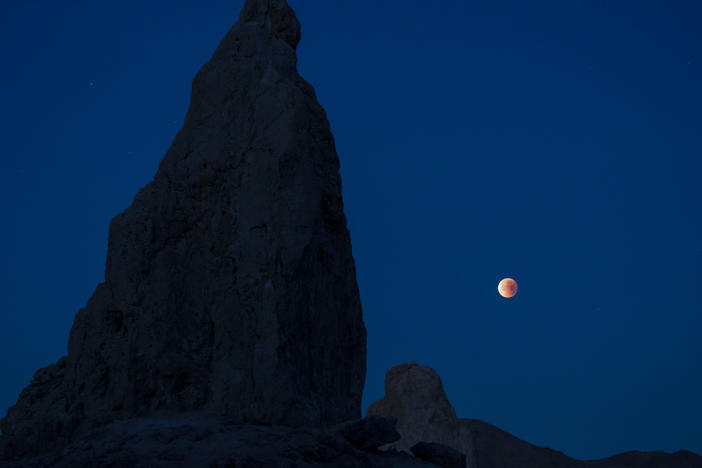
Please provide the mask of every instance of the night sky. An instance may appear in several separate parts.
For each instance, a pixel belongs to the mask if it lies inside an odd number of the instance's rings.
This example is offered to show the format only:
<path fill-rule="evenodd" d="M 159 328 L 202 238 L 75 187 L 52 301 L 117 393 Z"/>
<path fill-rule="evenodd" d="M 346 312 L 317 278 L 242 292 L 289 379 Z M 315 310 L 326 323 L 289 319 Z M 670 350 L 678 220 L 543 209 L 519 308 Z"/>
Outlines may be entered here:
<path fill-rule="evenodd" d="M 370 1 L 289 0 L 302 23 L 299 71 L 315 88 L 331 122 L 340 159 L 345 204 L 368 333 L 368 368 L 363 409 L 383 394 L 384 373 L 393 366 L 411 360 L 437 369 L 458 416 L 484 420 L 534 444 L 550 446 L 578 458 L 598 458 L 633 449 L 702 452 L 702 27 L 702 3 L 695 1 Z M 0 8 L 1 175 L 0 286 L 0 412 L 11 406 L 36 369 L 54 362 L 64 353 L 72 320 L 103 278 L 109 220 L 128 206 L 139 188 L 149 182 L 185 117 L 192 78 L 239 15 L 243 0 L 126 2 L 8 0 Z M 496 284 L 507 275 L 519 281 L 519 292 L 512 300 L 499 297 Z"/>

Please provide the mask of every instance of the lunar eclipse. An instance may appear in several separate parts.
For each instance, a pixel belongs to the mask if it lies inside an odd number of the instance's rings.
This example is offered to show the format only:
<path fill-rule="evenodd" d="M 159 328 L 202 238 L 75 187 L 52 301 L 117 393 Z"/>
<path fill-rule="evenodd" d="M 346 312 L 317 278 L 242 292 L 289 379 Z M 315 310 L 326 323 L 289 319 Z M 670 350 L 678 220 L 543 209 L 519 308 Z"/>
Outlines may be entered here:
<path fill-rule="evenodd" d="M 510 298 L 517 294 L 518 288 L 517 282 L 511 278 L 504 278 L 499 282 L 498 287 L 498 291 L 501 296 L 506 298 Z"/>

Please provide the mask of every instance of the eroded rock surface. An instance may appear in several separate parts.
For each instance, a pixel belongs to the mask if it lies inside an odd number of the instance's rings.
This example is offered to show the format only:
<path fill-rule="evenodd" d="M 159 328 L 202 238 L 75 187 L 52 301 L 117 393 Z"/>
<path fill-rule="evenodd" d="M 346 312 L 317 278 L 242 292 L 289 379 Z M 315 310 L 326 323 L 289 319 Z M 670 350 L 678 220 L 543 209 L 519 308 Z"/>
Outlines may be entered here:
<path fill-rule="evenodd" d="M 291 426 L 332 424 L 358 418 L 365 374 L 366 336 L 342 200 L 339 162 L 326 116 L 311 86 L 297 74 L 295 48 L 300 39 L 300 24 L 285 0 L 247 0 L 239 19 L 193 81 L 191 103 L 184 124 L 160 164 L 154 180 L 137 193 L 132 205 L 110 223 L 105 279 L 76 316 L 69 338 L 67 357 L 39 372 L 1 423 L 3 452 L 6 458 L 56 448 L 111 420 L 154 415 L 172 415 L 192 411 L 226 416 L 239 423 L 282 424 Z"/>

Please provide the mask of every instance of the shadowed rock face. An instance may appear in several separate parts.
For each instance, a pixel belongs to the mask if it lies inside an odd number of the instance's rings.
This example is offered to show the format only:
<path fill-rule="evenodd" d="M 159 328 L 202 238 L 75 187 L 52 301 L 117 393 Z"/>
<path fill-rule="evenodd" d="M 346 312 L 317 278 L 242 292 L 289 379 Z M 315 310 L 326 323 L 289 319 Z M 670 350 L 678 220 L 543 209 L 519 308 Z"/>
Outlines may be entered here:
<path fill-rule="evenodd" d="M 404 453 L 391 453 L 372 450 L 358 450 L 342 434 L 330 428 L 293 428 L 281 426 L 257 426 L 245 424 L 231 424 L 200 417 L 194 419 L 182 416 L 165 419 L 141 418 L 114 422 L 91 431 L 82 438 L 55 452 L 0 464 L 4 468 L 65 468 L 88 467 L 113 468 L 137 467 L 190 468 L 196 467 L 227 468 L 398 468 L 437 468 L 437 466 Z"/>
<path fill-rule="evenodd" d="M 295 48 L 300 38 L 300 24 L 285 0 L 247 0 L 238 20 L 193 81 L 191 103 L 184 124 L 161 162 L 153 181 L 138 192 L 131 206 L 110 223 L 105 279 L 77 315 L 70 334 L 67 357 L 40 371 L 2 421 L 4 453 L 17 455 L 58 447 L 90 428 L 116 418 L 200 411 L 228 417 L 230 421 L 294 426 L 331 424 L 360 417 L 361 392 L 364 384 L 366 335 L 342 199 L 339 163 L 327 118 L 312 89 L 297 73 Z"/>
<path fill-rule="evenodd" d="M 371 416 L 364 419 L 345 424 L 340 428 L 340 432 L 349 443 L 361 450 L 372 450 L 384 445 L 397 441 L 401 437 L 395 428 L 396 422 L 396 418 L 388 418 Z"/>
<path fill-rule="evenodd" d="M 420 442 L 409 448 L 415 457 L 432 463 L 443 468 L 466 468 L 466 455 L 450 447 L 434 442 Z"/>

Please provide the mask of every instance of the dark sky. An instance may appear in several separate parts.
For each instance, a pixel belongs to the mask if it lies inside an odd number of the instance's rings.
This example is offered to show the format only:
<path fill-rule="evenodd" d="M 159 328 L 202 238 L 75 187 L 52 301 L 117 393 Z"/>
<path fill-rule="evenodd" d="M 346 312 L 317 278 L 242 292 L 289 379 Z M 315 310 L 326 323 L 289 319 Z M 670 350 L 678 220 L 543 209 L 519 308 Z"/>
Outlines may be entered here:
<path fill-rule="evenodd" d="M 532 443 L 554 447 L 578 458 L 596 458 L 631 449 L 702 451 L 702 124 L 702 3 L 695 1 L 464 1 L 290 0 L 304 26 L 298 66 L 328 112 L 340 156 L 345 202 L 368 333 L 368 367 L 363 409 L 382 395 L 384 374 L 391 366 L 412 360 L 436 369 L 459 416 L 482 419 Z M 0 411 L 13 404 L 35 370 L 63 356 L 73 318 L 103 278 L 109 220 L 128 206 L 138 189 L 151 180 L 187 110 L 191 80 L 237 17 L 243 1 L 125 2 L 6 0 L 0 8 L 1 175 L 0 286 Z M 499 298 L 496 284 L 505 275 L 517 279 L 521 289 L 513 300 Z"/>

